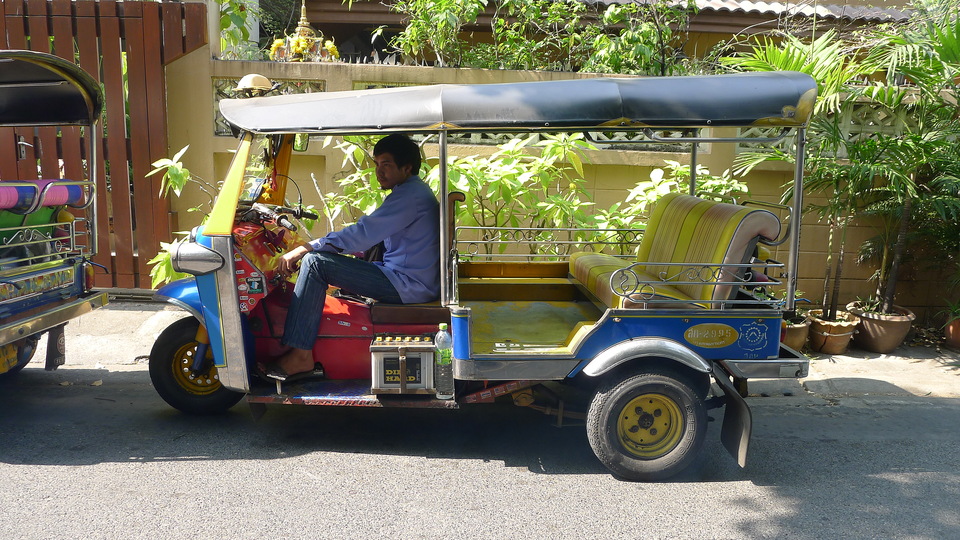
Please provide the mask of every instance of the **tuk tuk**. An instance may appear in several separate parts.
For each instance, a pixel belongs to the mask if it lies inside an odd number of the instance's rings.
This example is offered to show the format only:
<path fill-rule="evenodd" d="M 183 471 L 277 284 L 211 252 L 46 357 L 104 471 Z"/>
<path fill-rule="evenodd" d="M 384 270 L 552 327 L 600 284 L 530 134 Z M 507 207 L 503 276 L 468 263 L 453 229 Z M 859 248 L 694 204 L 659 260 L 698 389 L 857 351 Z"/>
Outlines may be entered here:
<path fill-rule="evenodd" d="M 700 454 L 707 430 L 707 409 L 724 407 L 721 442 L 743 467 L 753 422 L 745 397 L 748 378 L 799 378 L 808 374 L 808 359 L 780 342 L 785 315 L 794 311 L 799 235 L 796 218 L 787 226 L 768 205 L 738 204 L 672 192 L 656 203 L 635 249 L 626 257 L 592 246 L 554 258 L 484 256 L 512 249 L 474 250 L 479 242 L 545 241 L 540 234 L 502 235 L 492 240 L 454 222 L 457 193 L 451 191 L 447 175 L 449 137 L 467 132 L 645 134 L 644 140 L 661 140 L 664 129 L 685 134 L 668 142 L 690 144 L 694 164 L 699 143 L 743 143 L 757 138 L 712 136 L 714 127 L 770 127 L 776 132 L 766 142 L 794 135 L 797 159 L 791 213 L 800 216 L 805 129 L 816 98 L 816 83 L 804 73 L 779 72 L 688 77 L 612 78 L 497 84 L 445 85 L 228 99 L 221 102 L 220 111 L 238 135 L 239 145 L 209 218 L 172 254 L 174 267 L 195 277 L 167 284 L 156 295 L 192 313 L 161 334 L 150 355 L 151 380 L 164 401 L 184 412 L 202 414 L 223 411 L 245 398 L 259 417 L 267 404 L 457 408 L 505 401 L 563 417 L 585 418 L 589 442 L 598 459 L 618 477 L 645 481 L 665 479 L 689 467 Z M 441 294 L 435 303 L 398 305 L 328 294 L 313 357 L 324 378 L 288 384 L 265 383 L 252 376 L 255 363 L 281 355 L 282 326 L 292 287 L 276 270 L 280 255 L 303 240 L 290 220 L 306 213 L 285 199 L 296 136 L 389 134 L 397 132 L 435 137 L 438 144 Z M 453 387 L 444 389 L 433 336 L 441 322 L 451 327 Z M 788 259 L 784 264 L 757 256 L 763 245 L 787 244 Z M 756 291 L 761 287 L 783 286 L 782 300 Z"/>
<path fill-rule="evenodd" d="M 18 172 L 18 178 L 0 178 L 0 377 L 9 377 L 23 369 L 32 358 L 43 333 L 48 335 L 45 368 L 52 371 L 65 362 L 64 326 L 70 320 L 107 304 L 107 293 L 93 290 L 94 264 L 91 259 L 97 253 L 96 182 L 98 157 L 93 126 L 99 119 L 103 104 L 102 91 L 97 81 L 73 63 L 50 54 L 23 50 L 0 50 L 0 128 L 13 128 L 2 139 L 16 145 L 15 162 L 4 163 L 6 170 Z M 59 177 L 42 178 L 38 164 L 44 159 L 57 158 L 57 147 L 42 148 L 33 135 L 35 130 L 58 129 L 56 141 L 80 136 L 82 163 L 69 169 L 84 171 L 81 178 L 64 178 L 62 163 Z"/>

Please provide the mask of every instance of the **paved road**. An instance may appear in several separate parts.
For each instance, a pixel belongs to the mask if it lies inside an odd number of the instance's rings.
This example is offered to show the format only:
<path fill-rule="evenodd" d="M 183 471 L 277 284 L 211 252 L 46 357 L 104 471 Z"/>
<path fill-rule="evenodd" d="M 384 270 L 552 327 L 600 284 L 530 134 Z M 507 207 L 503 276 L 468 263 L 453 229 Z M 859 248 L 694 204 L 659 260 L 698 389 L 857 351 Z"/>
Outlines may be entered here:
<path fill-rule="evenodd" d="M 103 346 L 97 353 L 68 334 L 68 355 L 83 360 L 51 373 L 32 365 L 0 389 L 0 538 L 467 538 L 932 538 L 960 538 L 960 429 L 960 399 L 954 397 L 793 395 L 749 398 L 756 422 L 749 465 L 741 471 L 718 444 L 719 421 L 711 425 L 704 463 L 671 483 L 632 484 L 613 479 L 591 454 L 582 427 L 554 428 L 546 418 L 529 410 L 483 406 L 457 411 L 356 410 L 314 407 L 273 407 L 256 423 L 243 403 L 217 419 L 189 417 L 170 409 L 151 389 L 145 365 L 137 361 L 163 324 L 145 323 L 122 330 L 116 324 L 133 316 L 114 307 L 100 335 L 90 327 L 78 329 Z"/>

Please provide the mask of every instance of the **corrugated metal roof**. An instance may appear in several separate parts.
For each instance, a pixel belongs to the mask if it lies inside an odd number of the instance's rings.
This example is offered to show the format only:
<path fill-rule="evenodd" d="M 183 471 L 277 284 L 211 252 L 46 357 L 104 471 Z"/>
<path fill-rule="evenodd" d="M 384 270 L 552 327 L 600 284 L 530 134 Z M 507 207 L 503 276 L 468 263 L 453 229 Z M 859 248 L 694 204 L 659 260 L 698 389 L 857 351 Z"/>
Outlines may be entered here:
<path fill-rule="evenodd" d="M 911 14 L 909 10 L 891 7 L 884 8 L 865 5 L 841 4 L 821 4 L 808 0 L 803 0 L 796 2 L 768 2 L 744 0 L 695 0 L 700 12 L 722 12 L 776 17 L 785 16 L 802 16 L 809 17 L 816 16 L 820 18 L 880 23 L 885 22 L 902 22 L 910 18 Z M 592 0 L 602 4 L 610 4 L 647 3 L 653 0 Z"/>
<path fill-rule="evenodd" d="M 854 20 L 877 22 L 887 22 L 906 21 L 910 16 L 910 11 L 893 8 L 883 8 L 871 6 L 844 4 L 821 4 L 810 2 L 757 2 L 746 0 L 697 0 L 697 5 L 701 11 L 706 10 L 777 16 L 788 15 Z"/>

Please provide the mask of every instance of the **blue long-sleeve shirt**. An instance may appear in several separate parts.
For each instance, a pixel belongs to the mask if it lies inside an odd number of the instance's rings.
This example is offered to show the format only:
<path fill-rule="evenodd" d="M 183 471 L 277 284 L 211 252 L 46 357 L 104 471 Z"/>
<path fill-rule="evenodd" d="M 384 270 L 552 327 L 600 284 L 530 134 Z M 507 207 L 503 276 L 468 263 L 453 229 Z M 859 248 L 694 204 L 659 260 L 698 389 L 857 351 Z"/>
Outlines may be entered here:
<path fill-rule="evenodd" d="M 351 253 L 365 251 L 383 240 L 385 248 L 382 262 L 376 263 L 394 286 L 404 303 L 418 303 L 432 301 L 439 297 L 440 280 L 439 257 L 439 211 L 436 197 L 430 188 L 417 176 L 411 176 L 402 183 L 394 187 L 379 207 L 368 216 L 363 216 L 354 224 L 309 242 L 314 250 Z"/>

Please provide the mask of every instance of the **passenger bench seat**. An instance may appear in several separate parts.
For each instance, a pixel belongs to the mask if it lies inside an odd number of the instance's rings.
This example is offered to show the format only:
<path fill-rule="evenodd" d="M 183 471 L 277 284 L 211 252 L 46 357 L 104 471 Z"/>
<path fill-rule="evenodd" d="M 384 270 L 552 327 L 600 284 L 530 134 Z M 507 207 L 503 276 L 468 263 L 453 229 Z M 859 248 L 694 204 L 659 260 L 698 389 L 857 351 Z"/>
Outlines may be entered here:
<path fill-rule="evenodd" d="M 718 285 L 717 281 L 731 281 L 734 276 L 743 276 L 744 268 L 726 268 L 711 275 L 704 275 L 697 271 L 697 265 L 711 265 L 716 269 L 725 264 L 749 263 L 758 239 L 775 240 L 780 234 L 780 222 L 776 215 L 766 210 L 706 200 L 687 195 L 672 193 L 664 196 L 654 206 L 640 245 L 636 262 L 601 253 L 581 252 L 573 254 L 570 259 L 570 274 L 609 308 L 675 307 L 708 307 L 707 300 L 727 300 L 735 295 L 737 287 L 732 285 Z M 632 269 L 641 281 L 655 282 L 652 288 L 646 288 L 644 296 L 634 293 L 631 300 L 617 294 L 611 286 L 611 277 L 618 270 L 634 263 L 642 263 Z M 690 278 L 683 268 L 688 268 L 693 275 L 703 275 L 703 280 Z M 690 263 L 691 267 L 673 266 L 662 263 Z M 623 285 L 614 283 L 613 287 L 622 290 Z"/>

